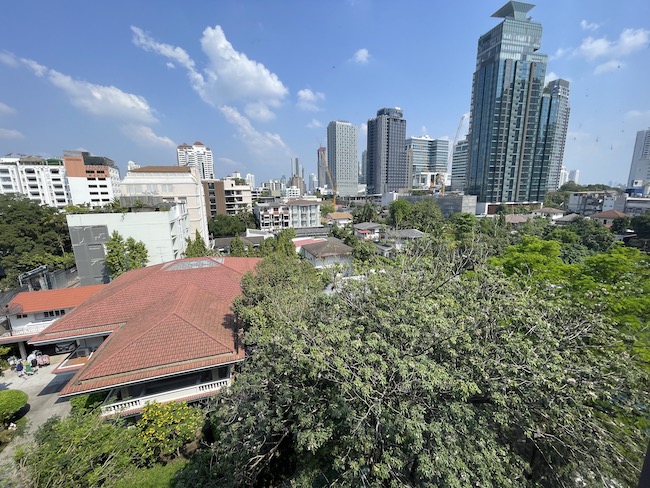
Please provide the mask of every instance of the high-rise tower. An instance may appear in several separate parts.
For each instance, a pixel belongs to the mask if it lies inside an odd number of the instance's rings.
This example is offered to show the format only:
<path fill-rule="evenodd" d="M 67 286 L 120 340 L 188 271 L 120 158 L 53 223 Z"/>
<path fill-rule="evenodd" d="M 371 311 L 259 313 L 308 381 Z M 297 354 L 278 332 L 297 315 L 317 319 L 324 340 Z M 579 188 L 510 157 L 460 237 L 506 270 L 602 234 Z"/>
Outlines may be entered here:
<path fill-rule="evenodd" d="M 645 196 L 650 194 L 650 129 L 646 129 L 637 132 L 636 140 L 630 169 L 627 188 L 632 189 L 636 194 L 641 194 Z"/>
<path fill-rule="evenodd" d="M 201 179 L 213 179 L 214 177 L 213 155 L 211 149 L 197 140 L 192 146 L 184 143 L 177 147 L 177 160 L 179 166 L 188 166 L 197 168 Z"/>
<path fill-rule="evenodd" d="M 328 124 L 327 131 L 327 159 L 329 170 L 338 194 L 342 196 L 356 196 L 358 191 L 358 130 L 356 126 L 348 122 L 340 121 L 333 121 Z"/>
<path fill-rule="evenodd" d="M 537 53 L 541 44 L 542 26 L 527 15 L 534 5 L 510 0 L 492 16 L 504 19 L 501 23 L 479 38 L 476 68 L 473 78 L 466 185 L 466 192 L 477 195 L 480 202 L 523 201 L 542 199 L 548 185 L 549 173 L 538 166 L 544 162 L 539 156 L 538 140 L 545 138 L 540 134 L 540 126 L 547 56 Z"/>
<path fill-rule="evenodd" d="M 367 181 L 368 194 L 380 194 L 399 191 L 410 188 L 409 173 L 405 149 L 406 131 L 406 121 L 403 117 L 403 111 L 399 108 L 383 108 L 378 110 L 376 118 L 368 120 L 367 146 L 367 166 L 368 170 Z"/>

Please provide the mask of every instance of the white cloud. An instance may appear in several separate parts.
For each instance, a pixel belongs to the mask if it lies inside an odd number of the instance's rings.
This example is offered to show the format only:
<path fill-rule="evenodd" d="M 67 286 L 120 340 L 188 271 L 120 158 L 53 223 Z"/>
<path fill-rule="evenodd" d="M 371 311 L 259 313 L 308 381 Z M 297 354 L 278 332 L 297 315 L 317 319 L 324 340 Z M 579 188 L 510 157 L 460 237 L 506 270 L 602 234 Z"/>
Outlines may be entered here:
<path fill-rule="evenodd" d="M 144 125 L 128 124 L 121 128 L 123 133 L 132 140 L 132 141 L 141 146 L 152 146 L 175 147 L 177 146 L 170 138 L 156 135 L 150 127 Z"/>
<path fill-rule="evenodd" d="M 18 67 L 19 63 L 15 56 L 11 53 L 7 51 L 3 51 L 1 52 L 0 53 L 0 62 L 1 62 L 6 65 L 13 67 Z"/>
<path fill-rule="evenodd" d="M 354 61 L 360 64 L 364 64 L 368 63 L 370 55 L 368 49 L 364 48 L 360 48 L 362 49 L 357 50 L 354 55 L 353 58 Z"/>
<path fill-rule="evenodd" d="M 322 122 L 316 119 L 312 119 L 306 126 L 308 128 L 319 128 L 323 126 Z"/>
<path fill-rule="evenodd" d="M 245 110 L 246 115 L 251 118 L 260 121 L 266 121 L 271 120 L 275 118 L 275 114 L 269 109 L 267 105 L 262 102 L 253 102 L 246 105 Z"/>
<path fill-rule="evenodd" d="M 566 48 L 558 48 L 555 53 L 550 55 L 549 57 L 549 61 L 551 61 L 559 59 L 563 57 L 571 52 L 571 50 Z"/>
<path fill-rule="evenodd" d="M 627 112 L 626 113 L 624 117 L 627 118 L 625 119 L 644 117 L 650 117 L 650 110 L 631 110 Z"/>
<path fill-rule="evenodd" d="M 240 163 L 229 158 L 223 157 L 219 157 L 217 158 L 216 158 L 218 163 L 223 166 L 237 167 L 242 166 Z"/>
<path fill-rule="evenodd" d="M 76 80 L 67 75 L 46 67 L 31 59 L 20 59 L 22 63 L 33 71 L 35 75 L 41 77 L 45 76 L 52 84 L 67 94 L 72 104 L 94 115 L 114 117 L 119 119 L 146 122 L 153 122 L 157 121 L 151 108 L 144 97 L 125 92 L 116 87 L 100 85 L 80 80 Z"/>
<path fill-rule="evenodd" d="M 177 67 L 171 62 L 167 62 L 166 64 L 167 68 L 171 69 L 175 69 Z"/>
<path fill-rule="evenodd" d="M 610 41 L 605 37 L 597 38 L 589 37 L 584 40 L 576 52 L 590 60 L 602 57 L 616 57 L 625 56 L 646 47 L 650 41 L 650 30 L 644 29 L 633 29 L 629 28 L 623 30 L 616 41 Z"/>
<path fill-rule="evenodd" d="M 580 23 L 581 28 L 584 30 L 595 31 L 599 29 L 600 25 L 601 24 L 589 22 L 586 20 L 582 20 Z"/>
<path fill-rule="evenodd" d="M 131 27 L 134 34 L 133 43 L 146 51 L 157 53 L 186 68 L 192 87 L 205 102 L 215 107 L 219 107 L 224 104 L 242 100 L 251 101 L 246 110 L 249 117 L 265 120 L 272 118 L 269 107 L 277 107 L 288 93 L 288 89 L 283 85 L 278 76 L 266 68 L 263 64 L 250 59 L 243 53 L 236 51 L 226 37 L 221 27 L 218 25 L 213 28 L 209 27 L 204 30 L 201 41 L 202 50 L 207 57 L 207 66 L 201 71 L 196 68 L 195 62 L 182 48 L 158 42 L 138 27 Z"/>
<path fill-rule="evenodd" d="M 594 75 L 598 75 L 614 71 L 621 68 L 625 66 L 625 64 L 618 60 L 613 59 L 613 60 L 608 61 L 597 66 L 594 71 Z"/>
<path fill-rule="evenodd" d="M 424 125 L 422 125 L 421 128 L 421 133 L 422 135 L 426 135 L 427 133 L 427 127 Z"/>
<path fill-rule="evenodd" d="M 298 98 L 297 106 L 302 110 L 309 111 L 318 111 L 322 110 L 317 104 L 325 100 L 325 95 L 320 92 L 314 92 L 309 89 L 303 89 L 297 92 Z"/>
<path fill-rule="evenodd" d="M 0 103 L 0 114 L 11 114 L 15 113 L 15 109 L 14 109 L 8 105 L 1 102 Z"/>
<path fill-rule="evenodd" d="M 292 153 L 278 134 L 274 134 L 267 132 L 260 132 L 255 129 L 247 118 L 240 113 L 235 107 L 225 105 L 219 108 L 228 122 L 237 128 L 238 137 L 245 142 L 250 151 L 254 154 L 261 157 L 270 157 L 269 151 L 279 151 L 284 155 L 290 156 Z"/>
<path fill-rule="evenodd" d="M 551 71 L 552 72 L 547 73 L 545 79 L 545 83 L 548 83 L 555 80 L 559 79 L 559 77 L 555 72 Z"/>
<path fill-rule="evenodd" d="M 365 138 L 367 138 L 367 123 L 361 123 L 359 127 L 359 136 L 360 140 L 363 140 Z"/>
<path fill-rule="evenodd" d="M 25 137 L 24 136 L 20 131 L 11 129 L 6 129 L 0 128 L 0 139 L 22 139 Z"/>

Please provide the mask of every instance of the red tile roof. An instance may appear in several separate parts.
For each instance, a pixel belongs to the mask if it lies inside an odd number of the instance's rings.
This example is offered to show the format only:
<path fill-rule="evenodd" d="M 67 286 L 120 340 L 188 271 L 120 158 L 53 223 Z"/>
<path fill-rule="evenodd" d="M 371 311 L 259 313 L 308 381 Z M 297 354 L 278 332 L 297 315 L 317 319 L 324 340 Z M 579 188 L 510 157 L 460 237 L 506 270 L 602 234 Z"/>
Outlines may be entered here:
<path fill-rule="evenodd" d="M 54 310 L 65 309 L 70 309 L 76 307 L 101 290 L 107 285 L 99 284 L 100 285 L 81 286 L 79 287 L 37 291 L 31 292 L 22 292 L 15 296 L 8 305 L 8 313 L 13 314 L 24 314 Z"/>
<path fill-rule="evenodd" d="M 92 335 L 109 335 L 83 368 L 79 370 L 62 391 L 60 395 L 68 395 L 89 391 L 112 388 L 120 385 L 208 368 L 220 364 L 241 360 L 244 356 L 231 312 L 232 300 L 241 292 L 240 281 L 243 274 L 254 269 L 260 259 L 231 257 L 223 258 L 204 257 L 178 260 L 172 262 L 131 271 L 119 277 L 94 296 L 55 323 L 30 341 L 34 344 L 56 342 Z"/>

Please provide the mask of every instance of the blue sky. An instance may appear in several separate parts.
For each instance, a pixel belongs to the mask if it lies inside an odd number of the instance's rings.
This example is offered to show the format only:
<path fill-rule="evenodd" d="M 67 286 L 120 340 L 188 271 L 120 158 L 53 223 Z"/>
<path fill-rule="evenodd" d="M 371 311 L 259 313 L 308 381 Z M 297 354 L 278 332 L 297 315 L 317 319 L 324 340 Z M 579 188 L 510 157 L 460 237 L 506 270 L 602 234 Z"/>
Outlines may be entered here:
<path fill-rule="evenodd" d="M 478 37 L 500 22 L 490 17 L 505 1 L 468 0 L 464 2 L 371 0 L 326 1 L 264 0 L 236 1 L 114 1 L 108 2 L 33 0 L 0 4 L 0 157 L 10 152 L 59 157 L 64 149 L 82 149 L 114 159 L 123 171 L 129 159 L 143 165 L 176 163 L 175 146 L 199 140 L 213 149 L 216 177 L 236 171 L 255 174 L 258 182 L 290 172 L 290 158 L 299 156 L 307 174 L 316 171 L 316 148 L 326 142 L 325 127 L 332 120 L 347 120 L 360 126 L 360 150 L 365 148 L 365 123 L 382 107 L 401 106 L 407 121 L 407 135 L 455 138 L 461 118 L 469 109 Z M 627 180 L 636 131 L 650 127 L 650 3 L 645 0 L 572 0 L 564 2 L 540 0 L 529 14 L 543 25 L 542 52 L 549 55 L 547 77 L 563 77 L 571 82 L 571 117 L 564 164 L 581 172 L 581 183 Z"/>

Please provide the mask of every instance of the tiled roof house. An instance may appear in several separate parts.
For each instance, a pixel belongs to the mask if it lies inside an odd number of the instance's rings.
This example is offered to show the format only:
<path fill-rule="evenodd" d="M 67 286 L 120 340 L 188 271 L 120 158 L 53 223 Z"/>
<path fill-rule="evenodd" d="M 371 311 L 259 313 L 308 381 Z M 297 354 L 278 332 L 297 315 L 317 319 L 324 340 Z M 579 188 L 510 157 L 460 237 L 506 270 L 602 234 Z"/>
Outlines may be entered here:
<path fill-rule="evenodd" d="M 134 415 L 148 402 L 186 401 L 210 396 L 229 383 L 235 364 L 244 359 L 244 350 L 239 341 L 239 334 L 231 310 L 232 301 L 241 292 L 240 281 L 245 272 L 253 270 L 259 259 L 229 257 L 224 258 L 202 257 L 180 260 L 130 271 L 119 277 L 74 310 L 29 341 L 37 345 L 74 339 L 80 347 L 56 369 L 55 373 L 76 372 L 61 392 L 61 397 L 93 392 L 105 392 L 107 397 L 102 408 L 103 415 Z"/>

